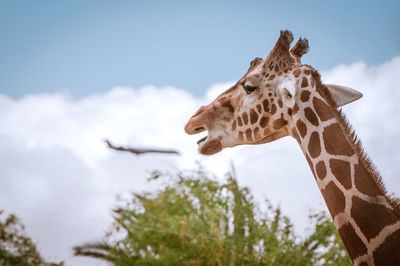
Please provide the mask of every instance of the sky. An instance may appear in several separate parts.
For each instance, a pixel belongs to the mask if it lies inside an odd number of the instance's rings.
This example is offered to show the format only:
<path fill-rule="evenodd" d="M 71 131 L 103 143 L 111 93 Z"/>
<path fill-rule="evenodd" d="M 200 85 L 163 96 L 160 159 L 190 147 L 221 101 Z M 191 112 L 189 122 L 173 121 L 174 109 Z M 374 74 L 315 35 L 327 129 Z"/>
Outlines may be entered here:
<path fill-rule="evenodd" d="M 246 68 L 251 59 L 257 56 L 265 56 L 281 29 L 291 29 L 296 37 L 305 36 L 310 40 L 312 52 L 304 58 L 318 69 L 328 69 L 340 63 L 351 63 L 360 59 L 369 64 L 383 63 L 400 52 L 400 25 L 399 21 L 400 5 L 399 1 L 337 1 L 330 3 L 319 1 L 111 1 L 76 1 L 50 1 L 0 1 L 0 31 L 1 35 L 0 52 L 0 92 L 13 97 L 21 97 L 26 94 L 63 91 L 76 98 L 108 90 L 114 86 L 130 86 L 137 87 L 150 84 L 157 86 L 173 86 L 187 90 L 198 96 L 203 95 L 205 89 L 217 82 L 236 79 Z"/>
<path fill-rule="evenodd" d="M 327 210 L 301 151 L 293 139 L 285 138 L 266 145 L 236 147 L 211 157 L 202 156 L 197 153 L 197 136 L 187 136 L 183 130 L 184 124 L 199 106 L 209 102 L 240 77 L 254 57 L 267 55 L 282 28 L 292 30 L 296 38 L 303 36 L 309 39 L 311 49 L 302 61 L 320 70 L 324 82 L 346 85 L 362 92 L 364 97 L 343 109 L 362 141 L 366 151 L 379 169 L 390 192 L 400 195 L 400 149 L 400 125 L 396 122 L 400 114 L 400 39 L 399 6 L 396 2 L 364 3 L 338 1 L 331 5 L 322 5 L 315 1 L 270 3 L 265 1 L 219 3 L 155 2 L 64 1 L 1 1 L 0 7 L 0 208 L 18 215 L 45 258 L 65 261 L 67 265 L 102 265 L 96 261 L 73 257 L 71 247 L 78 244 L 100 239 L 112 222 L 111 211 L 117 204 L 116 195 L 158 189 L 157 185 L 147 183 L 146 178 L 153 169 L 169 171 L 194 168 L 199 162 L 222 179 L 233 161 L 240 184 L 248 186 L 260 203 L 266 196 L 294 221 L 297 231 L 304 234 L 310 210 Z M 149 155 L 138 157 L 108 150 L 103 142 L 106 137 L 118 144 L 137 146 L 173 147 L 181 151 L 181 156 Z"/>

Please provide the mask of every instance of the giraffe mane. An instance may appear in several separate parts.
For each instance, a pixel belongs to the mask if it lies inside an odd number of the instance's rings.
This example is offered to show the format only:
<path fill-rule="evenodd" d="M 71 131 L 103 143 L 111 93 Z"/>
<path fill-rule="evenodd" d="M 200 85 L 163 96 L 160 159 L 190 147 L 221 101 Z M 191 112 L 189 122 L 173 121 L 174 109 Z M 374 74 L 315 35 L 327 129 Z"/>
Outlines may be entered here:
<path fill-rule="evenodd" d="M 318 92 L 327 100 L 329 107 L 338 121 L 340 126 L 344 131 L 347 141 L 351 144 L 354 149 L 356 154 L 360 159 L 361 162 L 369 174 L 371 174 L 375 183 L 377 187 L 383 194 L 387 198 L 389 203 L 399 217 L 400 215 L 400 200 L 393 195 L 387 191 L 382 178 L 374 163 L 370 160 L 362 145 L 360 138 L 356 135 L 355 131 L 341 109 L 338 110 L 335 106 L 334 100 L 331 96 L 329 89 L 322 83 L 321 78 L 319 72 L 309 65 L 304 65 L 310 68 L 312 76 L 316 83 L 316 87 Z"/>

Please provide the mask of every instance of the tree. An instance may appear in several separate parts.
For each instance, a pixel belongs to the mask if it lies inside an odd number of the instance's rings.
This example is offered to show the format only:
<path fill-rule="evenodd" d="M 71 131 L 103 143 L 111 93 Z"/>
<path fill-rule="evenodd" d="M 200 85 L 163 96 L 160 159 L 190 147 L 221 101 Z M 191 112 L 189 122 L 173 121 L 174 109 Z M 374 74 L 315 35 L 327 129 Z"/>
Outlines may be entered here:
<path fill-rule="evenodd" d="M 0 265 L 4 265 L 35 266 L 50 266 L 63 265 L 63 263 L 50 263 L 45 261 L 41 256 L 36 247 L 36 246 L 28 236 L 26 236 L 24 229 L 24 225 L 21 224 L 16 216 L 12 214 L 5 216 L 3 211 L 0 209 Z"/>
<path fill-rule="evenodd" d="M 302 241 L 295 233 L 288 217 L 284 216 L 279 208 L 275 208 L 267 202 L 267 211 L 260 211 L 255 202 L 248 188 L 239 186 L 236 180 L 231 174 L 223 184 L 216 181 L 203 171 L 179 172 L 176 177 L 156 172 L 151 179 L 169 178 L 161 190 L 155 193 L 147 193 L 133 194 L 131 199 L 122 207 L 114 210 L 114 225 L 102 241 L 80 245 L 74 248 L 75 254 L 105 260 L 115 265 L 311 265 L 351 265 L 346 252 L 330 219 L 323 213 L 310 216 L 310 221 L 313 225 L 313 232 Z"/>

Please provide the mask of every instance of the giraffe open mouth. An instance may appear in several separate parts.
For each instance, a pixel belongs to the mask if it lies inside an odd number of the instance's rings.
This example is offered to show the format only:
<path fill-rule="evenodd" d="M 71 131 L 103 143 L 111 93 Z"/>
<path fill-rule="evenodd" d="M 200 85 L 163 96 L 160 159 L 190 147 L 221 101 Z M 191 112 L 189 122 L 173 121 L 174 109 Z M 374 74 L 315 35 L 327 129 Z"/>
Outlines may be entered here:
<path fill-rule="evenodd" d="M 206 140 L 208 136 L 206 136 L 202 138 L 197 141 L 197 143 L 199 146 L 202 142 L 206 141 Z"/>
<path fill-rule="evenodd" d="M 197 127 L 199 128 L 195 128 L 192 133 L 193 134 L 198 134 L 207 130 L 203 127 Z M 208 137 L 208 135 L 205 136 L 201 138 L 197 141 L 197 144 L 200 145 L 201 143 L 206 141 Z"/>
<path fill-rule="evenodd" d="M 217 153 L 223 149 L 221 142 L 219 137 L 213 137 L 213 132 L 210 132 L 209 129 L 201 125 L 194 126 L 192 121 L 190 124 L 190 120 L 187 125 L 185 127 L 185 131 L 189 134 L 198 134 L 202 132 L 207 132 L 208 130 L 208 135 L 206 135 L 197 141 L 199 154 L 200 153 L 204 155 L 211 155 Z M 199 124 L 201 123 L 197 123 L 195 124 Z"/>

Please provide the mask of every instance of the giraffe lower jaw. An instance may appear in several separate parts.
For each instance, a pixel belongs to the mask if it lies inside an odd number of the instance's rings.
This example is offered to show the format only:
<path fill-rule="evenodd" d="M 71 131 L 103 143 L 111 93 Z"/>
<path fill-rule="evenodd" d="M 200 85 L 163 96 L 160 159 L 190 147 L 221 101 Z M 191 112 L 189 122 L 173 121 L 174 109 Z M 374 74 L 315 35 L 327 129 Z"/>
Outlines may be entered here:
<path fill-rule="evenodd" d="M 222 150 L 223 147 L 222 147 L 221 143 L 218 138 L 216 139 L 210 140 L 208 136 L 206 136 L 198 141 L 198 145 L 199 145 L 198 149 L 199 153 L 203 154 L 204 155 L 212 155 L 217 153 Z"/>

